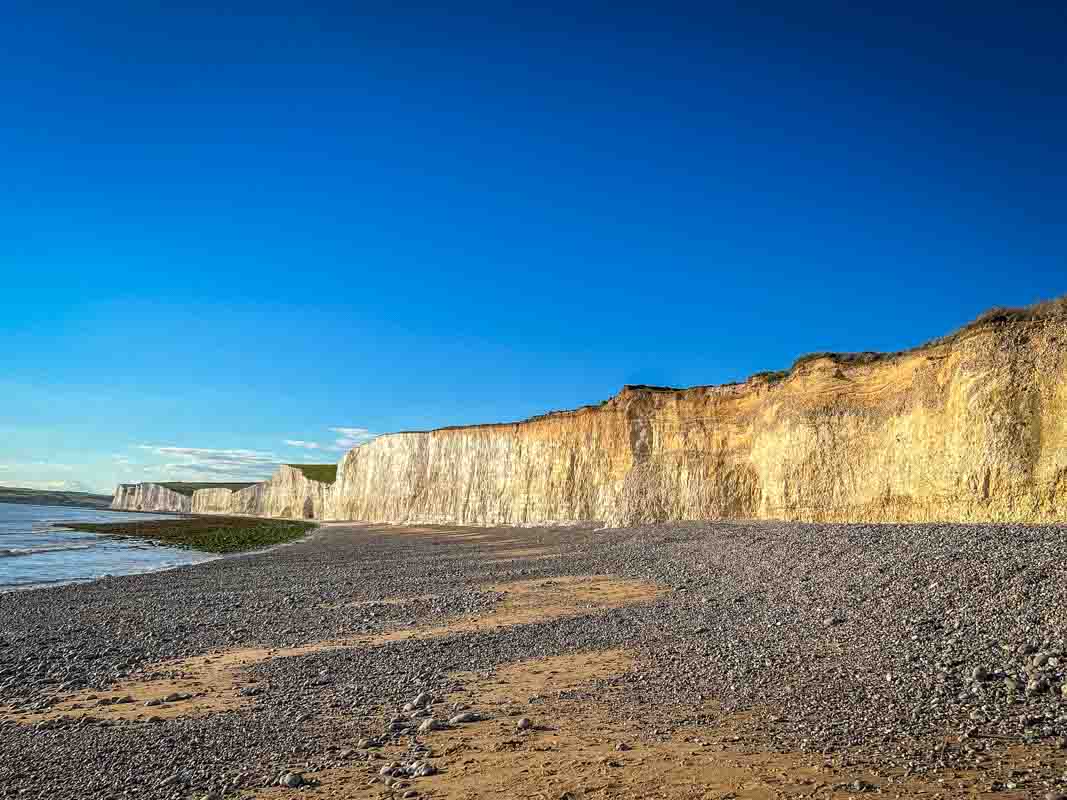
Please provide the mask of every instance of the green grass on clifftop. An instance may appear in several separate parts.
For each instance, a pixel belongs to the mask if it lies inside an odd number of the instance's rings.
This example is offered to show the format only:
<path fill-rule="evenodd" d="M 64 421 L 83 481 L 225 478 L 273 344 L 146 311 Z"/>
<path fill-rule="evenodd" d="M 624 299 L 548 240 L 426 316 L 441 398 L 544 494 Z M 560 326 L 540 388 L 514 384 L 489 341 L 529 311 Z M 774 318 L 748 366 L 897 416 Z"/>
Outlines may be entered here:
<path fill-rule="evenodd" d="M 330 484 L 334 483 L 336 479 L 337 464 L 287 464 L 289 466 L 302 472 L 307 479 Z"/>
<path fill-rule="evenodd" d="M 318 526 L 314 523 L 239 517 L 214 517 L 198 516 L 163 520 L 151 520 L 122 523 L 65 523 L 64 527 L 80 531 L 109 535 L 142 538 L 156 541 L 172 546 L 219 554 L 243 552 L 299 539 Z"/>

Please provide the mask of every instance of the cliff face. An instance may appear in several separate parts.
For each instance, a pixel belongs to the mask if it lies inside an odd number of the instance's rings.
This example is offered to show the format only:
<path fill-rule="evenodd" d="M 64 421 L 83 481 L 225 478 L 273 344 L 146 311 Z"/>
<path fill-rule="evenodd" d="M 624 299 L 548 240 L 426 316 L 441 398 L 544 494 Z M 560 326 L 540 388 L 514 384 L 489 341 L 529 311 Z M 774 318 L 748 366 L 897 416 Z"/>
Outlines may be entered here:
<path fill-rule="evenodd" d="M 513 524 L 596 519 L 615 525 L 678 519 L 757 518 L 845 521 L 1063 521 L 1067 516 L 1067 324 L 1062 319 L 989 326 L 961 335 L 949 343 L 864 364 L 849 364 L 830 357 L 808 361 L 777 384 L 755 378 L 741 385 L 673 390 L 630 387 L 602 406 L 557 414 L 525 422 L 383 436 L 344 455 L 327 507 L 328 518 L 468 524 Z"/>
<path fill-rule="evenodd" d="M 121 484 L 117 487 L 111 507 L 116 510 L 139 511 L 161 511 L 190 513 L 192 506 L 192 498 L 181 494 L 154 483 L 141 483 L 137 484 Z"/>
<path fill-rule="evenodd" d="M 192 495 L 192 513 L 250 514 L 256 516 L 320 519 L 324 517 L 329 484 L 309 479 L 298 469 L 283 464 L 269 481 L 236 491 L 216 488 L 198 490 Z"/>
<path fill-rule="evenodd" d="M 605 404 L 514 423 L 385 435 L 346 454 L 338 466 L 336 483 L 312 485 L 298 470 L 284 468 L 270 481 L 225 497 L 197 493 L 193 505 L 200 510 L 384 522 L 417 522 L 486 525 L 598 520 L 614 525 L 679 519 L 774 518 L 819 521 L 970 521 L 1043 522 L 1067 520 L 1067 321 L 1062 318 L 985 325 L 923 350 L 870 360 L 808 359 L 782 379 L 753 378 L 744 384 L 676 390 L 629 386 Z"/>

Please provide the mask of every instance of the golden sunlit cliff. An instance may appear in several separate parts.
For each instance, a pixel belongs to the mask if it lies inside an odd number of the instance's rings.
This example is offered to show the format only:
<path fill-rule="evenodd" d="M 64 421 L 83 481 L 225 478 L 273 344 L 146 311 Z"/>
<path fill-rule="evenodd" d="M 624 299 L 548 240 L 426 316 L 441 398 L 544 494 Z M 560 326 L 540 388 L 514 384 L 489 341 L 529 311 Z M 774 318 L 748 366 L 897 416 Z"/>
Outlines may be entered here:
<path fill-rule="evenodd" d="M 1067 318 L 1059 314 L 992 313 L 953 336 L 901 354 L 816 355 L 802 359 L 787 373 L 760 374 L 740 384 L 679 389 L 630 385 L 603 404 L 517 422 L 384 435 L 345 454 L 333 483 L 271 479 L 292 496 L 256 508 L 192 502 L 195 509 L 342 520 L 492 525 L 598 520 L 614 526 L 679 519 L 764 518 L 852 522 L 945 521 L 1051 522 L 1067 520 Z"/>

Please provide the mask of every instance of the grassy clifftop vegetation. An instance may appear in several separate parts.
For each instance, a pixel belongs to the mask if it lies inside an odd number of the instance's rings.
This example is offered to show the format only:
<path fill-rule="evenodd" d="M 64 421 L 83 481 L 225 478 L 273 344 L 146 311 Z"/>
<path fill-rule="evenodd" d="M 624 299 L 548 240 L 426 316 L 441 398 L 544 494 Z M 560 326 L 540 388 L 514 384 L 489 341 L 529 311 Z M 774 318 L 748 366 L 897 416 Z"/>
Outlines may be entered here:
<path fill-rule="evenodd" d="M 813 352 L 798 357 L 788 371 L 773 374 L 787 376 L 793 371 L 807 363 L 825 358 L 830 359 L 840 364 L 853 365 L 865 365 L 949 343 L 963 336 L 985 327 L 1001 324 L 1061 318 L 1067 318 L 1067 295 L 1021 307 L 994 307 L 982 313 L 976 318 L 948 335 L 928 341 L 916 347 L 901 351 L 887 352 L 868 351 L 862 352 Z M 755 378 L 768 373 L 757 373 Z"/>
<path fill-rule="evenodd" d="M 287 464 L 291 467 L 300 471 L 307 479 L 330 484 L 334 483 L 336 479 L 337 464 Z"/>

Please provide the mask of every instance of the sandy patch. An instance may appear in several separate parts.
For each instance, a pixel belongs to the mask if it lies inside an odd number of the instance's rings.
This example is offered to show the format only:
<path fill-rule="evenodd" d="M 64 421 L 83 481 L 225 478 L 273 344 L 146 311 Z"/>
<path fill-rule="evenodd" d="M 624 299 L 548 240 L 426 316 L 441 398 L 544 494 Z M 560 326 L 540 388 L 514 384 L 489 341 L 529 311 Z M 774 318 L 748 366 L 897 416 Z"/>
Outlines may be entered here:
<path fill-rule="evenodd" d="M 371 644 L 429 638 L 460 633 L 490 630 L 515 625 L 528 624 L 583 614 L 593 610 L 603 610 L 654 600 L 663 591 L 653 583 L 605 576 L 579 576 L 522 581 L 496 585 L 489 589 L 508 595 L 491 613 L 457 620 L 442 626 L 409 628 L 362 639 L 364 643 Z"/>
<path fill-rule="evenodd" d="M 669 738 L 653 736 L 654 720 L 624 717 L 612 701 L 615 678 L 636 668 L 630 653 L 614 650 L 520 662 L 503 667 L 490 676 L 456 675 L 467 682 L 464 691 L 448 697 L 448 704 L 459 700 L 489 715 L 487 720 L 419 736 L 432 749 L 439 774 L 410 781 L 392 790 L 373 780 L 382 764 L 405 759 L 403 748 L 386 748 L 370 761 L 307 775 L 321 782 L 313 796 L 333 800 L 398 796 L 410 788 L 434 800 L 477 800 L 481 798 L 513 797 L 559 800 L 666 798 L 774 800 L 782 798 L 858 798 L 880 787 L 882 794 L 902 798 L 1024 798 L 1025 791 L 992 793 L 985 791 L 989 779 L 960 770 L 923 780 L 878 776 L 853 757 L 848 768 L 833 767 L 820 757 L 808 754 L 770 752 L 750 744 L 760 725 L 752 715 L 724 715 L 712 706 L 692 711 L 708 723 L 679 731 Z M 289 790 L 272 788 L 254 791 L 251 797 L 282 798 Z M 519 732 L 515 722 L 524 715 L 534 722 L 533 729 Z M 852 785 L 856 780 L 867 784 L 862 795 Z"/>
<path fill-rule="evenodd" d="M 153 677 L 121 680 L 111 690 L 58 695 L 59 702 L 45 711 L 22 713 L 3 708 L 4 716 L 24 724 L 34 724 L 63 717 L 140 721 L 148 721 L 152 718 L 197 717 L 236 709 L 249 703 L 255 698 L 240 694 L 242 687 L 255 685 L 242 673 L 246 668 L 281 651 L 249 648 L 240 650 L 162 663 L 152 667 Z M 150 707 L 145 705 L 147 701 L 162 700 L 171 694 L 189 694 L 189 698 Z M 132 702 L 113 703 L 124 698 L 132 698 Z M 109 704 L 100 706 L 101 700 Z"/>
<path fill-rule="evenodd" d="M 372 636 L 349 637 L 286 648 L 240 648 L 148 666 L 140 671 L 146 676 L 120 681 L 107 691 L 70 693 L 55 696 L 58 702 L 44 711 L 20 712 L 0 707 L 0 715 L 26 725 L 63 717 L 147 721 L 151 718 L 193 717 L 234 710 L 255 703 L 255 694 L 241 694 L 241 690 L 254 685 L 247 669 L 272 658 L 294 657 L 331 649 L 375 646 L 401 641 L 416 640 L 532 623 L 652 600 L 661 592 L 654 584 L 605 576 L 588 576 L 523 581 L 487 587 L 506 596 L 488 614 L 461 618 L 445 625 L 414 627 Z M 189 694 L 187 699 L 150 707 L 144 704 L 174 694 Z M 416 598 L 406 598 L 388 601 L 359 601 L 355 604 L 402 604 Z M 110 701 L 130 697 L 132 702 L 114 704 Z"/>

